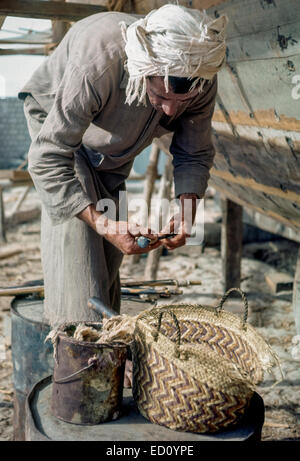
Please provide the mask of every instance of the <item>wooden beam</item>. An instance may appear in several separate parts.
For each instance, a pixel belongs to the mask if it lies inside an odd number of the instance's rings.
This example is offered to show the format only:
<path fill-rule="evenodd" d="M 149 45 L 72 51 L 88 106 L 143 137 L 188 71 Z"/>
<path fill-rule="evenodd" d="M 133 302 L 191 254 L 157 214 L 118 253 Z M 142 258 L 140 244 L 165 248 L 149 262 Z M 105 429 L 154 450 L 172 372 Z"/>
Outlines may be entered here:
<path fill-rule="evenodd" d="M 222 212 L 223 218 L 221 232 L 221 245 L 222 265 L 224 289 L 226 291 L 231 288 L 235 287 L 240 288 L 241 264 L 243 231 L 242 214 L 243 216 L 243 208 L 239 205 L 228 199 L 222 199 L 221 203 L 222 205 Z"/>
<path fill-rule="evenodd" d="M 27 33 L 23 34 L 19 34 L 19 35 L 8 38 L 1 38 L 0 40 L 0 44 L 28 44 L 33 45 L 46 44 L 51 43 L 52 39 L 52 34 L 50 29 L 49 31 L 45 32 L 28 31 Z"/>
<path fill-rule="evenodd" d="M 4 49 L 0 48 L 0 55 L 48 55 L 54 48 L 51 43 L 51 45 L 45 46 L 36 47 L 24 48 L 14 48 Z"/>
<path fill-rule="evenodd" d="M 21 44 L 28 45 L 42 45 L 46 44 L 51 43 L 51 37 L 48 38 L 50 39 L 30 39 L 28 36 L 26 39 L 24 35 L 24 38 L 18 38 L 4 39 L 0 39 L 0 45 L 23 45 Z"/>
<path fill-rule="evenodd" d="M 53 1 L 25 0 L 1 0 L 0 5 L 0 15 L 46 19 L 68 21 L 78 21 L 90 15 L 107 11 L 106 7 L 98 5 L 90 5 L 74 3 L 61 3 Z"/>
<path fill-rule="evenodd" d="M 262 214 L 264 214 L 274 219 L 299 232 L 300 227 L 299 225 L 299 221 L 295 221 L 290 219 L 285 218 L 282 216 L 269 210 L 263 209 L 258 206 L 254 206 L 254 205 L 239 197 L 229 192 L 225 187 L 221 187 L 218 185 L 212 182 L 211 185 L 214 188 L 219 192 L 236 203 L 254 210 Z"/>
<path fill-rule="evenodd" d="M 20 170 L 0 170 L 0 179 L 9 179 L 9 180 L 17 182 L 18 181 L 22 181 L 27 180 L 28 182 L 32 182 L 31 177 L 28 171 Z"/>
<path fill-rule="evenodd" d="M 23 249 L 22 245 L 14 243 L 12 244 L 3 245 L 0 249 L 0 260 L 3 259 L 5 259 L 15 255 L 18 254 L 22 253 Z"/>
<path fill-rule="evenodd" d="M 248 178 L 236 175 L 236 176 L 227 171 L 217 170 L 214 166 L 211 170 L 211 176 L 215 176 L 231 183 L 237 184 L 247 188 L 267 194 L 279 197 L 288 200 L 292 202 L 300 203 L 300 197 L 298 193 L 288 190 L 284 191 L 278 188 L 273 187 L 262 184 L 257 182 L 252 178 Z"/>

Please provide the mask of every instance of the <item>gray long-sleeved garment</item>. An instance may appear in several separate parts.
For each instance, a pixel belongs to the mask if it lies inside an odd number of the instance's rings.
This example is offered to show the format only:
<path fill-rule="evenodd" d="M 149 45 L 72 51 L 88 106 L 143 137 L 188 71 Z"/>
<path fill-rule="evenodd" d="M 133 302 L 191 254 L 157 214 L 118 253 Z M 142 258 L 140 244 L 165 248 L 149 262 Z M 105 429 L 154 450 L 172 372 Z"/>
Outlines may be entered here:
<path fill-rule="evenodd" d="M 176 197 L 183 193 L 195 193 L 201 198 L 204 194 L 209 176 L 209 170 L 213 163 L 214 151 L 211 139 L 211 118 L 213 113 L 217 86 L 216 77 L 204 86 L 204 91 L 180 107 L 175 116 L 170 119 L 154 109 L 147 98 L 147 107 L 125 104 L 125 92 L 127 81 L 127 74 L 124 68 L 125 54 L 119 23 L 124 20 L 128 25 L 137 19 L 134 16 L 122 13 L 112 12 L 93 15 L 75 23 L 56 50 L 36 71 L 20 92 L 19 97 L 25 99 L 27 94 L 31 94 L 44 110 L 48 114 L 37 136 L 33 139 L 29 153 L 29 169 L 37 190 L 53 224 L 59 224 L 73 217 L 93 201 L 85 192 L 74 172 L 74 154 L 80 147 L 82 143 L 95 153 L 91 161 L 96 169 L 106 172 L 110 177 L 112 188 L 118 186 L 129 173 L 133 158 L 152 142 L 153 138 L 161 136 L 172 130 L 174 133 L 170 151 L 173 156 L 175 188 Z"/>

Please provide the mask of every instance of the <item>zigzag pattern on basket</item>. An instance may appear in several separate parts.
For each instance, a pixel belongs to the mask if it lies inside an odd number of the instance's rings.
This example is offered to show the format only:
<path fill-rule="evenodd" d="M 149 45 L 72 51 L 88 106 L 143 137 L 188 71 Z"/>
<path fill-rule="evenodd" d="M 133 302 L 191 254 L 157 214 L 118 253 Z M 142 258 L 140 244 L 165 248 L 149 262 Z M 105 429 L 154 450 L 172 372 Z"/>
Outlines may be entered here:
<path fill-rule="evenodd" d="M 241 341 L 240 337 L 233 332 L 224 327 L 219 327 L 206 322 L 192 321 L 190 320 L 180 319 L 181 340 L 182 344 L 187 343 L 201 343 L 205 342 L 214 352 L 216 352 L 223 357 L 241 366 L 241 368 L 248 372 L 250 377 L 255 381 L 260 378 L 261 373 L 252 365 L 257 362 L 257 355 L 254 351 L 245 341 Z M 161 327 L 161 333 L 168 337 L 170 340 L 175 342 L 176 336 L 176 328 L 173 322 L 168 321 L 170 320 L 163 320 Z"/>
<path fill-rule="evenodd" d="M 214 390 L 203 383 L 198 382 L 173 363 L 167 360 L 151 346 L 145 345 L 142 341 L 136 340 L 134 350 L 134 379 L 133 394 L 142 414 L 152 422 L 163 425 L 175 430 L 198 432 L 214 432 L 238 421 L 245 411 L 252 393 L 246 398 L 231 396 L 221 391 Z"/>

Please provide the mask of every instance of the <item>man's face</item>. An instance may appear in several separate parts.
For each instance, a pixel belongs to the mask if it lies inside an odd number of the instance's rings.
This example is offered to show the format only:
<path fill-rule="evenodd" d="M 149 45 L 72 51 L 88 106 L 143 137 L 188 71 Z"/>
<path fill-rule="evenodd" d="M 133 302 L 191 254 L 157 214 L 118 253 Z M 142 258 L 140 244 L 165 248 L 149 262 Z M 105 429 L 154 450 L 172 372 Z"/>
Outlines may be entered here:
<path fill-rule="evenodd" d="M 180 106 L 192 99 L 198 94 L 198 90 L 196 87 L 193 91 L 186 93 L 182 94 L 178 94 L 174 93 L 169 84 L 169 92 L 166 92 L 163 77 L 152 77 L 151 79 L 147 78 L 147 92 L 150 102 L 154 108 L 158 111 L 164 112 L 167 116 L 171 116 L 175 115 Z"/>

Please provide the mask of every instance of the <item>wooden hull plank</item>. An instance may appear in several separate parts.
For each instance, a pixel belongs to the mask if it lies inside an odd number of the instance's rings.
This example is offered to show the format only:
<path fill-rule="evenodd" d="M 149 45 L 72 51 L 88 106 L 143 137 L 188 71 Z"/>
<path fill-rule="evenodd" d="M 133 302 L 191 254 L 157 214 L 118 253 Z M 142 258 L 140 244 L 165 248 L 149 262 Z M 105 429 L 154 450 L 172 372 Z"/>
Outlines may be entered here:
<path fill-rule="evenodd" d="M 225 196 L 239 204 L 244 206 L 248 206 L 281 222 L 291 227 L 296 230 L 300 231 L 300 207 L 292 202 L 277 198 L 275 200 L 266 194 L 251 190 L 250 188 L 228 182 L 218 177 L 212 175 L 209 184 L 225 195 Z"/>
<path fill-rule="evenodd" d="M 266 192 L 272 192 L 266 190 L 264 186 L 269 188 L 278 190 L 278 195 L 288 199 L 290 191 L 290 199 L 298 201 L 297 195 L 300 195 L 300 171 L 299 167 L 300 159 L 300 151 L 290 148 L 286 139 L 266 138 L 260 137 L 262 140 L 243 137 L 235 138 L 231 135 L 218 131 L 214 131 L 214 144 L 217 152 L 214 163 L 215 169 L 224 172 L 228 172 L 232 177 L 239 178 L 244 177 L 250 187 L 249 180 L 254 180 L 257 184 L 257 188 Z M 234 182 L 242 181 L 240 179 Z"/>

